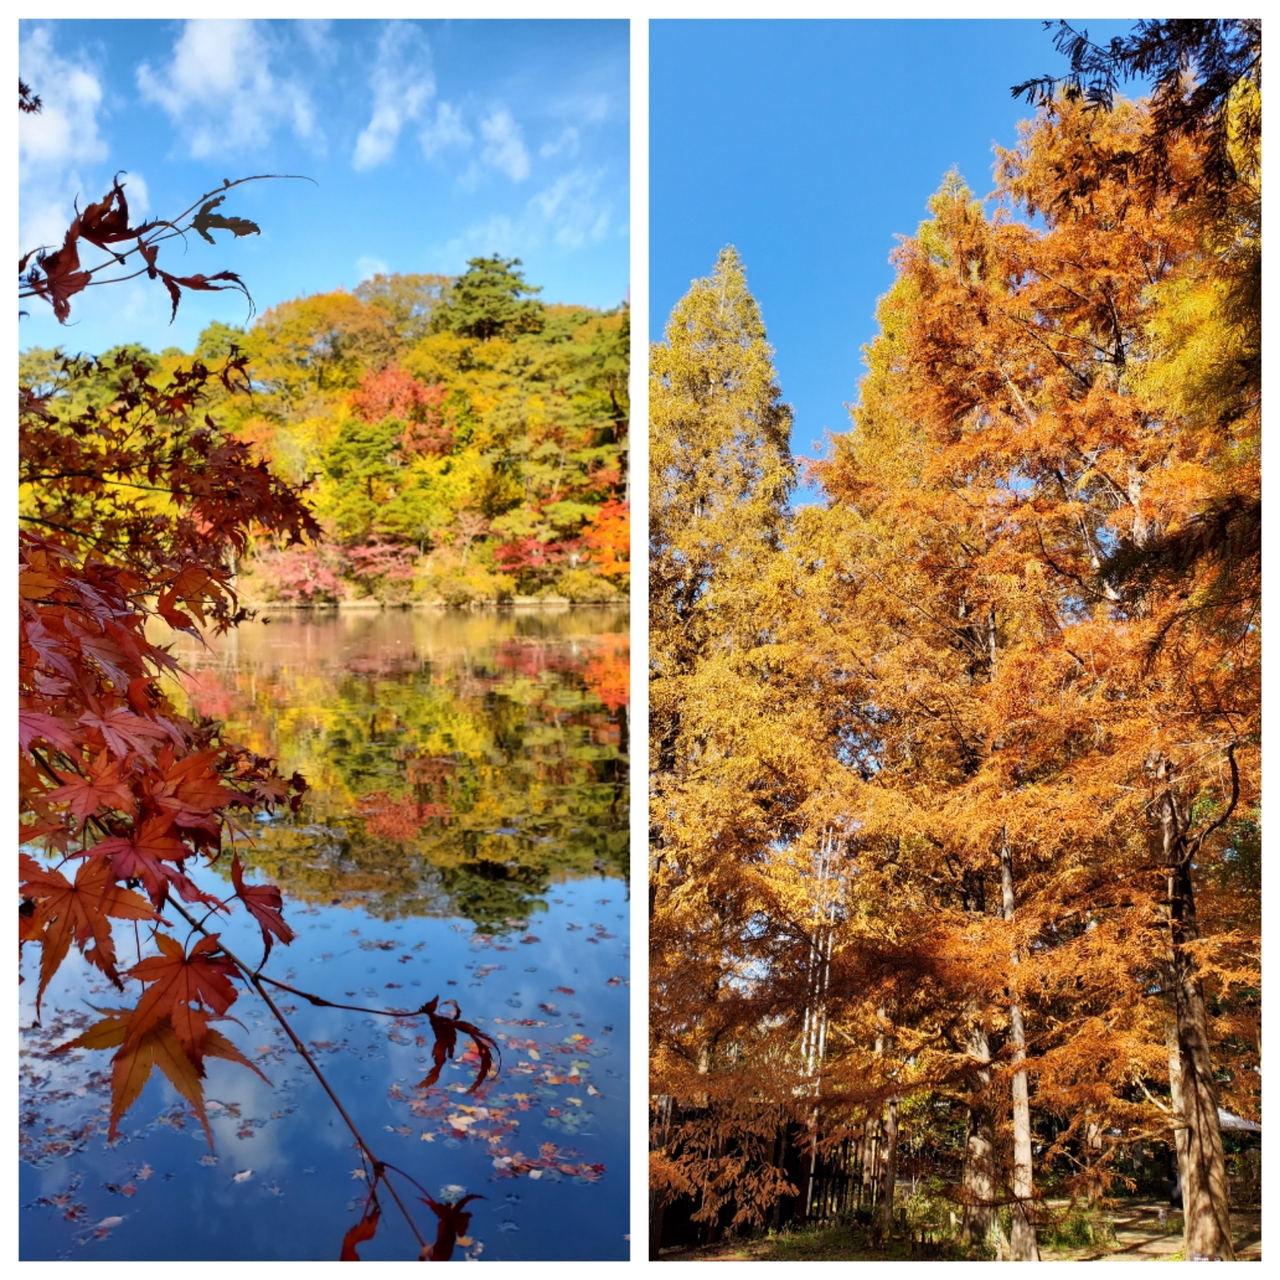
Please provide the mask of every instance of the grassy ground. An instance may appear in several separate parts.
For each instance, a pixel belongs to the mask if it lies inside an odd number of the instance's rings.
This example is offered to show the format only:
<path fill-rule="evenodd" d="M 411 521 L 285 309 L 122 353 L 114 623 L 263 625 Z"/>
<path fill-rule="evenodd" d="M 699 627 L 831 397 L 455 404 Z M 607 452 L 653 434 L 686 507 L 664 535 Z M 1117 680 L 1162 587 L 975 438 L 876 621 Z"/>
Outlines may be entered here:
<path fill-rule="evenodd" d="M 749 1240 L 734 1240 L 698 1249 L 663 1250 L 662 1261 L 741 1261 L 962 1260 L 978 1256 L 946 1237 L 923 1243 L 895 1236 L 883 1251 L 872 1250 L 862 1232 L 845 1224 L 802 1228 Z M 1044 1261 L 1126 1260 L 1135 1261 L 1182 1261 L 1182 1222 L 1179 1214 L 1167 1214 L 1163 1223 L 1160 1219 L 1161 1204 L 1153 1201 L 1116 1201 L 1108 1211 L 1097 1214 L 1087 1227 L 1079 1216 L 1061 1231 L 1041 1233 L 1041 1255 Z M 1261 1261 L 1261 1213 L 1257 1208 L 1232 1212 L 1233 1234 L 1238 1260 Z M 1050 1203 L 1049 1208 L 1064 1211 L 1066 1205 Z"/>

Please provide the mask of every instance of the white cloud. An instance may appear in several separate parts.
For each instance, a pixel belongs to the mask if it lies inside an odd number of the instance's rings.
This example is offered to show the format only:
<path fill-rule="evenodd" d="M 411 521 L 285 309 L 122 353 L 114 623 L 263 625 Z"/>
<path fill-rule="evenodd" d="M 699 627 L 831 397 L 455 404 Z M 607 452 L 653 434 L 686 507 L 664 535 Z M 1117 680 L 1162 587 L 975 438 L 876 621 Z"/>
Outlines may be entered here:
<path fill-rule="evenodd" d="M 53 247 L 60 244 L 73 217 L 77 196 L 82 209 L 88 200 L 101 198 L 103 191 L 85 191 L 82 165 L 92 174 L 110 151 L 98 128 L 103 96 L 102 81 L 87 61 L 62 58 L 54 49 L 50 29 L 37 27 L 19 46 L 20 76 L 42 99 L 42 111 L 19 116 L 20 253 L 44 244 Z"/>
<path fill-rule="evenodd" d="M 150 210 L 149 189 L 144 177 L 135 171 L 120 174 L 121 185 L 124 189 L 130 212 L 131 225 L 136 225 Z"/>
<path fill-rule="evenodd" d="M 308 49 L 322 64 L 328 64 L 335 60 L 339 52 L 338 42 L 330 37 L 332 22 L 328 19 L 299 19 L 293 24 L 302 42 Z"/>
<path fill-rule="evenodd" d="M 485 141 L 481 156 L 483 162 L 505 173 L 515 182 L 521 181 L 529 175 L 530 161 L 522 139 L 521 131 L 508 109 L 500 108 L 492 111 L 479 125 L 480 132 Z"/>
<path fill-rule="evenodd" d="M 305 88 L 297 80 L 272 74 L 271 61 L 277 51 L 256 21 L 237 19 L 190 19 L 184 24 L 168 66 L 157 71 L 144 61 L 137 69 L 137 84 L 143 99 L 159 104 L 185 138 L 193 159 L 264 146 L 275 128 L 286 121 L 300 139 L 316 139 L 314 111 Z"/>
<path fill-rule="evenodd" d="M 389 266 L 385 261 L 371 256 L 361 256 L 355 264 L 358 277 L 357 284 L 378 275 L 389 275 Z"/>
<path fill-rule="evenodd" d="M 578 130 L 571 126 L 565 128 L 558 139 L 554 142 L 547 142 L 542 145 L 539 152 L 540 156 L 544 158 L 550 158 L 564 151 L 571 157 L 577 155 L 580 147 L 580 139 Z"/>
<path fill-rule="evenodd" d="M 612 206 L 608 201 L 600 202 L 595 198 L 601 174 L 588 174 L 581 170 L 575 170 L 558 178 L 551 186 L 536 194 L 529 202 L 528 208 L 542 229 L 559 245 L 574 249 L 586 243 L 600 241 L 607 233 Z"/>
<path fill-rule="evenodd" d="M 387 23 L 379 40 L 378 54 L 370 80 L 374 95 L 373 109 L 370 121 L 357 140 L 352 162 L 357 170 L 370 169 L 388 160 L 393 154 L 400 132 L 406 124 L 419 118 L 436 91 L 429 45 L 419 29 L 410 23 L 396 20 Z"/>
<path fill-rule="evenodd" d="M 424 157 L 429 159 L 446 148 L 453 146 L 465 149 L 472 143 L 473 137 L 463 121 L 461 111 L 445 101 L 437 104 L 435 121 L 421 132 L 420 139 Z"/>
<path fill-rule="evenodd" d="M 549 243 L 571 250 L 605 239 L 611 230 L 612 203 L 596 198 L 603 173 L 574 170 L 530 198 L 518 218 L 497 215 L 473 225 L 444 245 L 436 256 L 444 263 L 460 263 L 479 253 L 523 256 Z"/>
<path fill-rule="evenodd" d="M 586 124 L 597 123 L 604 120 L 608 113 L 608 97 L 604 94 L 581 96 L 568 105 L 568 111 L 579 119 L 581 123 Z"/>
<path fill-rule="evenodd" d="M 72 62 L 58 56 L 53 50 L 51 31 L 38 27 L 20 46 L 20 75 L 44 101 L 40 113 L 20 115 L 19 148 L 22 180 L 30 170 L 103 160 L 107 155 L 107 145 L 98 132 L 97 114 L 103 98 L 102 84 L 94 70 L 86 62 Z"/>

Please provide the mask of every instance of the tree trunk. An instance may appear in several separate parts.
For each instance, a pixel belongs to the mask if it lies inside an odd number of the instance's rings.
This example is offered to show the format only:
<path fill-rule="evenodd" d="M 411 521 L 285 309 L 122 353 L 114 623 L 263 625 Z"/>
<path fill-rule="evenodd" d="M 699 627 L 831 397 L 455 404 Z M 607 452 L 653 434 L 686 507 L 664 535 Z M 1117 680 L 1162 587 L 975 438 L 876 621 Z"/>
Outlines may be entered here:
<path fill-rule="evenodd" d="M 1188 933 L 1178 930 L 1175 919 L 1174 990 L 1182 1101 L 1181 1122 L 1185 1127 L 1185 1156 L 1181 1170 L 1187 1259 L 1235 1260 L 1230 1228 L 1227 1177 L 1210 1052 L 1204 995 L 1194 964 L 1179 942 L 1188 940 Z M 1184 866 L 1170 876 L 1170 882 L 1186 880 L 1185 893 L 1190 896 L 1189 870 Z M 1194 930 L 1193 907 L 1190 924 Z"/>
<path fill-rule="evenodd" d="M 1191 868 L 1192 847 L 1186 836 L 1189 824 L 1181 814 L 1172 786 L 1167 786 L 1161 797 L 1160 815 L 1165 860 L 1168 871 L 1168 902 L 1171 938 L 1171 972 L 1180 1067 L 1182 1102 L 1181 1117 L 1186 1132 L 1186 1159 L 1182 1172 L 1186 1259 L 1235 1260 L 1230 1227 L 1228 1185 L 1209 1042 L 1207 1011 L 1199 975 L 1188 945 L 1198 938 Z M 1167 783 L 1173 775 L 1169 761 L 1161 761 L 1156 776 Z"/>
<path fill-rule="evenodd" d="M 1013 1148 L 1012 1190 L 1014 1198 L 1010 1239 L 1010 1255 L 1012 1261 L 1040 1261 L 1033 1217 L 1033 1175 L 1028 1073 L 1021 1065 L 1026 1059 L 1025 1027 L 1016 988 L 1012 980 L 1010 984 L 1012 997 L 1009 1009 L 1009 1037 L 1015 1071 L 1012 1080 Z M 1014 918 L 1015 901 L 1011 850 L 1006 833 L 1002 832 L 1000 853 L 1004 918 L 1009 922 Z M 1019 961 L 1016 949 L 1010 958 L 1014 977 Z"/>
<path fill-rule="evenodd" d="M 864 1141 L 864 1151 L 862 1171 L 862 1202 L 873 1204 L 877 1179 L 876 1174 L 878 1162 L 878 1122 L 874 1128 L 869 1120 Z"/>
<path fill-rule="evenodd" d="M 664 1206 L 658 1199 L 655 1194 L 651 1193 L 649 1199 L 649 1259 L 655 1261 L 659 1259 L 663 1232 Z"/>
<path fill-rule="evenodd" d="M 875 1237 L 878 1244 L 885 1245 L 889 1240 L 893 1224 L 894 1196 L 897 1168 L 898 1130 L 898 1115 L 899 1103 L 897 1099 L 891 1099 L 887 1105 L 884 1117 L 884 1156 L 881 1170 L 879 1194 L 876 1213 Z"/>
<path fill-rule="evenodd" d="M 1166 1023 L 1166 1040 L 1168 1056 L 1171 1104 L 1173 1116 L 1173 1140 L 1175 1160 L 1174 1186 L 1170 1196 L 1171 1206 L 1179 1209 L 1183 1208 L 1183 1189 L 1185 1185 L 1188 1147 L 1182 1088 L 1181 1057 L 1178 1040 L 1176 1021 L 1171 1020 Z"/>
<path fill-rule="evenodd" d="M 969 1035 L 969 1056 L 980 1064 L 977 1071 L 978 1092 L 969 1100 L 967 1136 L 962 1178 L 964 1197 L 962 1237 L 965 1244 L 982 1243 L 989 1239 L 994 1224 L 996 1195 L 994 1124 L 990 1102 L 991 1074 L 989 1042 L 985 1031 L 979 1024 Z"/>
<path fill-rule="evenodd" d="M 1085 1157 L 1087 1164 L 1087 1202 L 1092 1207 L 1101 1199 L 1103 1192 L 1103 1182 L 1096 1168 L 1103 1149 L 1102 1134 L 1102 1121 L 1090 1117 L 1085 1123 L 1086 1143 Z"/>

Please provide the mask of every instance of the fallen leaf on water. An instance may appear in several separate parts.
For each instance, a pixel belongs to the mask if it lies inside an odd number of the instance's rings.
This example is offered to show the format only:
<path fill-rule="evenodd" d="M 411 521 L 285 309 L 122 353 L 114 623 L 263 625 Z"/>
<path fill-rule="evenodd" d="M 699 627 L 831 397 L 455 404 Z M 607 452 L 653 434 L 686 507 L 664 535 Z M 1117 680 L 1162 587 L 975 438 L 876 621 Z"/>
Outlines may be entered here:
<path fill-rule="evenodd" d="M 252 1175 L 252 1169 L 239 1172 L 233 1175 L 232 1181 L 238 1183 L 248 1180 Z"/>
<path fill-rule="evenodd" d="M 380 1215 L 380 1207 L 375 1203 L 364 1217 L 344 1235 L 340 1261 L 360 1261 L 356 1250 L 356 1245 L 362 1242 L 373 1238 L 376 1232 Z"/>

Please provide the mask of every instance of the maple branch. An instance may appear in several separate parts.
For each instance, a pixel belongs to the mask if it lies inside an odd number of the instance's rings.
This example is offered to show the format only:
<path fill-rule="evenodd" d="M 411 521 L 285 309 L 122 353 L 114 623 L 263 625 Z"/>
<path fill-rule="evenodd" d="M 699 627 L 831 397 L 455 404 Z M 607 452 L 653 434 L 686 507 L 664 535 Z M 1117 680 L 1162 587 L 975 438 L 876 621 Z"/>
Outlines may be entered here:
<path fill-rule="evenodd" d="M 220 949 L 256 990 L 268 1008 L 289 1036 L 295 1048 L 317 1078 L 355 1138 L 363 1154 L 373 1166 L 375 1178 L 374 1187 L 380 1179 L 384 1182 L 422 1248 L 426 1248 L 426 1242 L 389 1179 L 385 1175 L 386 1164 L 376 1157 L 311 1055 L 285 1016 L 271 998 L 254 970 L 232 952 L 219 938 Z M 208 937 L 207 930 L 186 911 L 181 904 L 170 898 L 169 903 L 195 929 Z"/>
<path fill-rule="evenodd" d="M 281 981 L 261 973 L 260 969 L 255 972 L 255 976 L 306 1000 L 316 1007 L 326 1007 L 390 1017 L 412 1017 L 421 1014 L 421 1010 L 409 1010 L 399 1011 L 372 1009 L 333 1002 L 314 994 L 306 992 Z"/>

